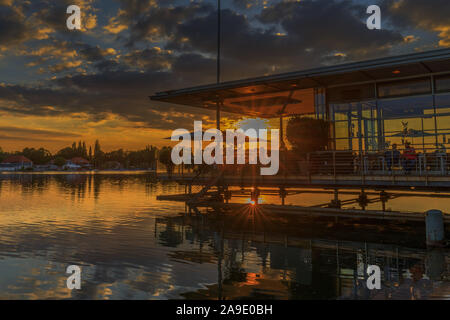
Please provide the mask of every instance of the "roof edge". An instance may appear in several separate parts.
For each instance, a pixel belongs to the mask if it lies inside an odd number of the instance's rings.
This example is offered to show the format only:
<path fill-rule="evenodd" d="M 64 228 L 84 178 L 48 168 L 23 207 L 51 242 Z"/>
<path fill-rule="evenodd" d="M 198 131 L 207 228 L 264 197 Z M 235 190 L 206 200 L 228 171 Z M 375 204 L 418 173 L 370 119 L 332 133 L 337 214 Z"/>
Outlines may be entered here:
<path fill-rule="evenodd" d="M 218 89 L 228 89 L 245 85 L 255 85 L 264 83 L 270 81 L 283 81 L 306 78 L 309 77 L 330 75 L 337 74 L 359 70 L 368 70 L 376 68 L 393 66 L 394 65 L 405 64 L 432 60 L 440 58 L 450 58 L 450 48 L 441 49 L 423 52 L 379 58 L 370 60 L 366 60 L 331 66 L 325 66 L 285 73 L 256 77 L 242 79 L 213 84 L 206 85 L 159 92 L 148 97 L 152 100 L 159 101 L 168 97 L 172 97 L 188 93 L 208 91 Z"/>

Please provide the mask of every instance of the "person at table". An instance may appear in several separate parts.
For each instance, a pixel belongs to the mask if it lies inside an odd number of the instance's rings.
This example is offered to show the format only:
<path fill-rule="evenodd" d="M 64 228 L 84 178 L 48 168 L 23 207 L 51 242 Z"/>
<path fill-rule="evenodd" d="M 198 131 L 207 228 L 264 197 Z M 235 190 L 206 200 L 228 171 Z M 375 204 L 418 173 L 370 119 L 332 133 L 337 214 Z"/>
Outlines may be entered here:
<path fill-rule="evenodd" d="M 413 168 L 415 168 L 418 156 L 417 155 L 415 148 L 411 146 L 412 145 L 408 142 L 405 143 L 405 148 L 403 152 L 402 159 L 402 164 L 404 169 L 406 173 L 410 173 L 411 172 Z"/>
<path fill-rule="evenodd" d="M 397 149 L 397 144 L 393 144 L 392 146 L 392 150 L 387 150 L 384 155 L 385 156 L 386 166 L 389 172 L 390 171 L 392 170 L 392 166 L 398 164 L 399 162 L 400 157 L 400 153 Z"/>

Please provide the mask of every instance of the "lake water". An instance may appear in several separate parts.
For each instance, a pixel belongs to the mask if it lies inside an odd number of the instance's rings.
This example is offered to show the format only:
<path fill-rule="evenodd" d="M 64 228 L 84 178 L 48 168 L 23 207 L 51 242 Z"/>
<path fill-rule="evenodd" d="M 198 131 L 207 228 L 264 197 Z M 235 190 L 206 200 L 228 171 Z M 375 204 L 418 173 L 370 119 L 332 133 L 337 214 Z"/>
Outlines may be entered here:
<path fill-rule="evenodd" d="M 172 183 L 157 182 L 151 175 L 143 173 L 113 173 L 109 174 L 0 174 L 0 299 L 310 299 L 411 299 L 450 298 L 449 250 L 427 250 L 423 243 L 423 236 L 418 227 L 396 227 L 376 226 L 371 229 L 356 225 L 341 231 L 329 225 L 319 225 L 314 228 L 301 224 L 284 228 L 282 223 L 275 228 L 256 224 L 265 217 L 256 211 L 249 214 L 235 215 L 239 218 L 229 221 L 213 216 L 200 218 L 183 215 L 185 208 L 183 203 L 157 201 L 155 196 L 162 194 L 183 193 L 185 188 Z M 448 199 L 414 198 L 390 201 L 390 207 L 405 207 L 406 203 L 416 209 L 448 208 Z M 367 290 L 365 270 L 369 264 L 379 265 L 382 272 L 382 290 Z M 70 265 L 81 266 L 81 290 L 69 290 L 66 285 L 66 268 Z M 301 195 L 287 202 L 307 204 L 312 201 L 312 195 Z M 314 201 L 319 203 L 330 200 L 328 195 L 315 195 Z M 267 203 L 278 199 L 262 198 Z"/>

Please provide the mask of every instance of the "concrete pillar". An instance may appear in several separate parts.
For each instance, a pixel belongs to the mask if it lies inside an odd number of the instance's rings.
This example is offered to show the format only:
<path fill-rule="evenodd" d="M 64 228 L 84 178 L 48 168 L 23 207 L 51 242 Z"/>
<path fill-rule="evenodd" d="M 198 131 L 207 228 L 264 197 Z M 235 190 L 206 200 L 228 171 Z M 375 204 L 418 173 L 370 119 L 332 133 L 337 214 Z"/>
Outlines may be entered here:
<path fill-rule="evenodd" d="M 443 217 L 442 211 L 438 210 L 431 210 L 426 213 L 426 240 L 427 246 L 434 247 L 439 247 L 444 246 L 445 238 L 444 222 Z"/>

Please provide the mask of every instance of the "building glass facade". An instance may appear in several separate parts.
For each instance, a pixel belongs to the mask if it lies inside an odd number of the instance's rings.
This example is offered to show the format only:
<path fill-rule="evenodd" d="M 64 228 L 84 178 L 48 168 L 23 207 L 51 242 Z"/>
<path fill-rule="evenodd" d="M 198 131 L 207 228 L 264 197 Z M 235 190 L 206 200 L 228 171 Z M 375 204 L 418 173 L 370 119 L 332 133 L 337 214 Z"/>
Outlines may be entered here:
<path fill-rule="evenodd" d="M 409 142 L 420 152 L 431 152 L 450 148 L 450 75 L 432 76 L 414 79 L 349 86 L 327 89 L 326 98 L 328 107 L 325 112 L 323 106 L 317 106 L 318 117 L 326 119 L 332 122 L 330 148 L 337 150 L 345 150 L 374 152 L 387 149 L 396 143 L 401 149 L 405 142 Z"/>

